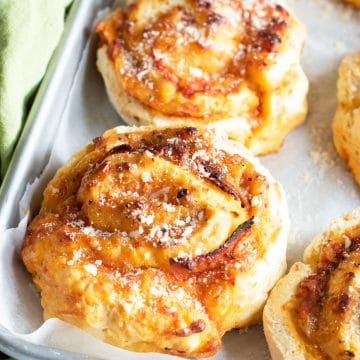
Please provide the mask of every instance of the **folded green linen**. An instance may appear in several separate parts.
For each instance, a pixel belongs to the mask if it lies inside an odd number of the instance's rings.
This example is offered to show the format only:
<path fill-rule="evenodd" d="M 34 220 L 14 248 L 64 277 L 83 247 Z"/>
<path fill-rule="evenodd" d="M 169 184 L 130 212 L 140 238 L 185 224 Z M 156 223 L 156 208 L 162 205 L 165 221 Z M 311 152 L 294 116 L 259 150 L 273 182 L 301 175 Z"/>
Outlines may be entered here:
<path fill-rule="evenodd" d="M 60 39 L 63 30 L 65 10 L 72 0 L 0 0 L 0 155 L 1 175 L 4 176 L 15 144 L 26 118 L 29 102 L 45 72 L 47 65 L 54 50 Z"/>

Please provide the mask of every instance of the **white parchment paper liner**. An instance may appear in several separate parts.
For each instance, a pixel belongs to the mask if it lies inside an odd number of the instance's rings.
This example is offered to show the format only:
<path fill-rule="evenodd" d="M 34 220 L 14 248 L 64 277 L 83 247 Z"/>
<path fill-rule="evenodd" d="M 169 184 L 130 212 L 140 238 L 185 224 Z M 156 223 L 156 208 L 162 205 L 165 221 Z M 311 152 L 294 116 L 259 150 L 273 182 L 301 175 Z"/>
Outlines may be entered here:
<path fill-rule="evenodd" d="M 339 159 L 332 144 L 331 123 L 336 107 L 336 91 L 337 69 L 341 58 L 349 52 L 360 48 L 360 13 L 334 0 L 294 0 L 289 2 L 295 13 L 307 26 L 308 36 L 303 57 L 304 68 L 311 82 L 309 100 L 310 112 L 306 123 L 288 136 L 280 152 L 263 158 L 262 162 L 283 185 L 287 193 L 292 224 L 292 230 L 289 242 L 289 264 L 302 258 L 303 250 L 313 237 L 328 226 L 330 220 L 360 205 L 360 193 L 345 165 Z M 53 319 L 43 322 L 39 297 L 21 261 L 19 252 L 30 213 L 39 206 L 43 189 L 58 167 L 65 163 L 71 154 L 108 129 L 122 123 L 108 101 L 102 80 L 95 67 L 95 53 L 96 41 L 93 35 L 85 51 L 65 109 L 49 163 L 40 179 L 28 187 L 20 206 L 22 221 L 16 229 L 10 229 L 1 234 L 0 249 L 0 291 L 1 295 L 0 324 L 17 336 L 33 343 L 76 352 L 102 359 L 162 359 L 175 357 L 158 354 L 142 354 L 130 352 L 105 344 L 86 333 L 57 319 Z M 225 336 L 222 349 L 213 359 L 247 359 L 262 360 L 269 357 L 261 326 L 254 326 L 247 330 L 234 330 Z"/>

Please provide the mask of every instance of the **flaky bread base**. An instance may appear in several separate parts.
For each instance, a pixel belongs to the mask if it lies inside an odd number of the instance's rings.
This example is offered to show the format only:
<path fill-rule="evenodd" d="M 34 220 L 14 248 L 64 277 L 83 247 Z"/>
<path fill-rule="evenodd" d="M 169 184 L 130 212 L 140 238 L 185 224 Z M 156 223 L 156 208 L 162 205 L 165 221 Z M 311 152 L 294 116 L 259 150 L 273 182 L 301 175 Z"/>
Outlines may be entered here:
<path fill-rule="evenodd" d="M 241 273 L 237 277 L 229 299 L 227 294 L 220 294 L 219 303 L 223 305 L 224 314 L 219 314 L 222 320 L 222 328 L 226 331 L 234 327 L 246 326 L 258 320 L 269 292 L 279 277 L 283 275 L 286 267 L 286 245 L 289 227 L 288 213 L 285 197 L 280 184 L 272 178 L 268 171 L 259 164 L 242 145 L 227 139 L 220 130 L 215 133 L 217 146 L 231 153 L 237 153 L 255 164 L 255 169 L 268 179 L 269 189 L 266 201 L 270 204 L 267 221 L 261 225 L 272 229 L 273 223 L 280 224 L 278 228 L 271 230 L 274 235 L 274 241 L 266 250 L 263 256 L 252 266 L 248 270 Z M 66 302 L 66 294 L 60 289 L 56 291 L 48 285 L 45 289 L 42 285 L 42 301 L 46 309 L 45 318 L 56 317 L 60 312 L 63 317 L 68 316 L 65 320 L 89 332 L 104 341 L 128 350 L 144 352 L 163 352 L 165 340 L 160 337 L 154 341 L 143 341 L 151 335 L 151 330 L 145 327 L 140 330 L 143 337 L 139 337 L 138 327 L 134 326 L 132 318 L 126 314 L 119 314 L 115 312 L 110 314 L 96 310 L 84 300 L 78 314 L 73 315 L 71 311 L 73 304 Z M 111 294 L 107 294 L 104 284 L 96 277 L 92 277 L 84 297 L 98 298 L 97 285 L 104 288 L 103 297 L 111 299 Z M 79 152 L 63 167 L 59 170 L 49 186 L 59 177 L 66 176 L 73 165 L 87 153 L 86 148 Z M 122 133 L 130 131 L 150 131 L 156 128 L 143 127 L 135 128 L 123 126 L 107 131 L 104 135 L 105 137 L 115 133 Z M 62 278 L 61 282 L 68 283 L 77 283 L 76 274 L 70 272 L 56 275 Z M 189 349 L 189 356 L 210 356 L 193 350 Z M 201 333 L 194 336 L 192 346 L 196 348 L 197 336 L 201 337 Z M 188 341 L 186 337 L 178 339 L 179 343 Z M 230 308 L 225 304 L 230 300 L 234 306 Z M 102 331 L 103 327 L 110 328 L 111 332 Z M 95 325 L 99 323 L 104 324 L 100 327 Z M 63 311 L 66 305 L 68 311 Z M 110 305 L 104 302 L 104 306 Z"/>
<path fill-rule="evenodd" d="M 226 132 L 229 137 L 244 144 L 255 154 L 266 154 L 278 150 L 288 132 L 303 122 L 307 113 L 307 102 L 306 95 L 308 91 L 308 81 L 300 65 L 294 65 L 288 72 L 281 85 L 268 96 L 265 101 L 266 112 L 270 114 L 264 123 L 254 133 L 250 126 L 253 120 L 243 117 L 223 119 L 215 121 L 200 120 L 191 118 L 171 117 L 160 113 L 143 105 L 134 98 L 128 95 L 117 78 L 113 65 L 107 56 L 107 47 L 103 46 L 97 50 L 97 66 L 103 77 L 110 101 L 123 120 L 130 125 L 181 126 L 195 126 L 211 124 L 219 124 Z"/>
<path fill-rule="evenodd" d="M 340 155 L 348 165 L 352 171 L 357 182 L 360 184 L 360 52 L 356 52 L 349 55 L 343 60 L 339 69 L 338 92 L 338 105 L 333 124 L 333 136 L 335 145 Z"/>
<path fill-rule="evenodd" d="M 272 291 L 268 300 L 265 306 L 263 316 L 264 330 L 266 338 L 271 354 L 273 360 L 319 360 L 323 357 L 314 356 L 314 352 L 311 352 L 296 328 L 289 313 L 284 305 L 290 301 L 296 290 L 299 283 L 313 272 L 319 257 L 319 252 L 321 247 L 329 238 L 329 234 L 342 234 L 348 228 L 352 228 L 360 223 L 360 208 L 358 208 L 340 218 L 334 220 L 326 231 L 320 235 L 314 238 L 304 252 L 304 263 L 299 262 L 294 264 L 287 275 L 278 282 Z"/>
<path fill-rule="evenodd" d="M 303 344 L 297 334 L 288 313 L 283 310 L 283 305 L 290 300 L 296 289 L 300 281 L 306 277 L 311 273 L 311 267 L 302 263 L 295 263 L 292 267 L 288 275 L 281 279 L 274 288 L 265 307 L 263 317 L 264 331 L 271 355 L 273 360 L 305 360 L 309 359 L 305 353 Z"/>
<path fill-rule="evenodd" d="M 306 117 L 308 111 L 307 96 L 309 86 L 307 78 L 300 65 L 295 65 L 286 75 L 281 85 L 273 92 L 266 97 L 264 103 L 264 107 L 266 107 L 268 115 L 265 116 L 265 122 L 253 133 L 245 144 L 255 155 L 264 155 L 269 153 L 278 151 L 282 144 L 287 134 L 292 130 L 303 123 Z M 230 132 L 228 133 L 232 137 Z"/>

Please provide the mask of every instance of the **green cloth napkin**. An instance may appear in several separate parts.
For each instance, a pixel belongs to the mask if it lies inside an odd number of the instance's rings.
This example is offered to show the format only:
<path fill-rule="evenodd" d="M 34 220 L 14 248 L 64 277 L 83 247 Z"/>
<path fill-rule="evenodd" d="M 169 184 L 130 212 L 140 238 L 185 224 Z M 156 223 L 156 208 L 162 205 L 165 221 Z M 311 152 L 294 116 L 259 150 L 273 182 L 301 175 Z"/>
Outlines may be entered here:
<path fill-rule="evenodd" d="M 29 107 L 35 91 L 44 74 L 50 58 L 60 39 L 63 30 L 65 10 L 72 0 L 0 0 L 0 155 L 1 175 L 4 176 L 7 168 L 16 142 L 26 118 Z"/>

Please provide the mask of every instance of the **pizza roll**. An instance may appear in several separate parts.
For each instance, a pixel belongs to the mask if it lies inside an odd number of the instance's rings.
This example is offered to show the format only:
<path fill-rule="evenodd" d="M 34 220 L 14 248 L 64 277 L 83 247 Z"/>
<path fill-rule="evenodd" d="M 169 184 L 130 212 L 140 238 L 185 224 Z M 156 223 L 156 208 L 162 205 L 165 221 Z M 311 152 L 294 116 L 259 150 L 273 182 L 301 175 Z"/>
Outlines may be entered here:
<path fill-rule="evenodd" d="M 57 172 L 46 188 L 40 212 L 29 225 L 22 249 L 23 260 L 40 292 L 45 319 L 56 317 L 81 328 L 110 344 L 134 351 L 159 352 L 188 357 L 203 357 L 213 355 L 220 347 L 223 334 L 233 328 L 246 326 L 258 320 L 269 291 L 284 271 L 288 221 L 287 207 L 281 186 L 269 174 L 240 144 L 231 141 L 219 131 L 201 128 L 140 128 L 120 127 L 109 131 L 79 152 Z"/>
<path fill-rule="evenodd" d="M 353 5 L 354 6 L 360 8 L 360 0 L 343 0 L 346 2 Z"/>
<path fill-rule="evenodd" d="M 360 207 L 352 212 L 338 219 L 334 220 L 327 231 L 315 238 L 305 251 L 304 263 L 295 263 L 287 276 L 280 280 L 273 290 L 265 307 L 263 320 L 265 332 L 273 360 L 282 359 L 291 360 L 296 359 L 341 360 L 360 359 L 360 333 L 359 318 L 360 296 Z"/>
<path fill-rule="evenodd" d="M 338 92 L 338 105 L 333 124 L 333 134 L 334 142 L 338 152 L 352 171 L 357 182 L 360 183 L 360 52 L 356 52 L 348 55 L 342 62 L 339 69 Z"/>
<path fill-rule="evenodd" d="M 197 126 L 219 123 L 229 137 L 243 143 L 255 154 L 264 154 L 278 150 L 288 132 L 303 121 L 307 112 L 306 96 L 308 91 L 308 81 L 299 63 L 305 35 L 304 26 L 278 1 L 263 0 L 259 1 L 173 0 L 169 1 L 147 0 L 128 1 L 125 6 L 118 8 L 95 27 L 100 39 L 97 54 L 97 65 L 104 79 L 109 97 L 115 108 L 124 120 L 131 125 L 184 126 Z"/>

